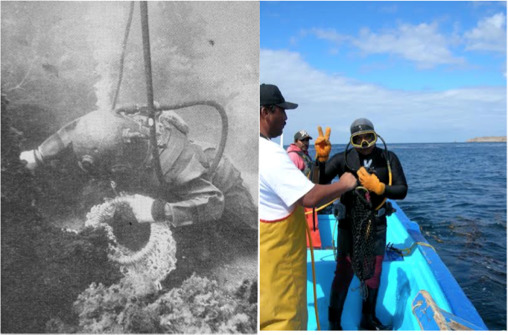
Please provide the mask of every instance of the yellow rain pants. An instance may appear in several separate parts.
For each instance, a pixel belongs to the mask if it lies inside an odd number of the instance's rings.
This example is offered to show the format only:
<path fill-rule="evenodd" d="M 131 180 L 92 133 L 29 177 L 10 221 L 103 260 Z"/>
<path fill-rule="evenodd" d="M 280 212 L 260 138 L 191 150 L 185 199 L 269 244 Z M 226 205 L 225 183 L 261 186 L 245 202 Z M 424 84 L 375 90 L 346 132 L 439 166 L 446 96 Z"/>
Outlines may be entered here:
<path fill-rule="evenodd" d="M 260 221 L 260 330 L 307 330 L 307 311 L 306 230 L 305 231 L 306 221 L 303 207 L 297 206 L 296 210 L 287 217 L 279 221 Z"/>

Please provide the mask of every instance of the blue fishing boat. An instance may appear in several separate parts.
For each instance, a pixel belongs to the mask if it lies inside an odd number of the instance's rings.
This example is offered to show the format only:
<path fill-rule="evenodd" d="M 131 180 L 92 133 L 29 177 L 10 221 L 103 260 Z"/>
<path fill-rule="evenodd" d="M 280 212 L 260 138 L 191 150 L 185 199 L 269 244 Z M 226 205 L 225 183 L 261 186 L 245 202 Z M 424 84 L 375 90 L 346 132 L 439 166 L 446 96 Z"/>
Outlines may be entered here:
<path fill-rule="evenodd" d="M 384 260 L 379 295 L 375 313 L 382 323 L 393 326 L 393 330 L 487 330 L 486 326 L 476 310 L 435 250 L 422 235 L 418 223 L 411 222 L 395 201 L 390 201 L 396 212 L 387 217 L 387 250 Z M 328 330 L 328 312 L 330 288 L 336 265 L 333 247 L 337 238 L 337 221 L 332 214 L 326 215 L 318 215 L 317 229 L 313 234 L 319 233 L 321 246 L 313 249 L 313 258 L 309 247 L 307 268 L 308 330 Z M 355 277 L 350 286 L 343 312 L 341 324 L 344 330 L 357 330 L 360 324 L 362 304 L 360 281 Z M 315 271 L 315 288 L 313 284 L 313 267 Z M 314 230 L 311 223 L 310 231 Z M 317 319 L 315 305 L 317 304 Z"/>

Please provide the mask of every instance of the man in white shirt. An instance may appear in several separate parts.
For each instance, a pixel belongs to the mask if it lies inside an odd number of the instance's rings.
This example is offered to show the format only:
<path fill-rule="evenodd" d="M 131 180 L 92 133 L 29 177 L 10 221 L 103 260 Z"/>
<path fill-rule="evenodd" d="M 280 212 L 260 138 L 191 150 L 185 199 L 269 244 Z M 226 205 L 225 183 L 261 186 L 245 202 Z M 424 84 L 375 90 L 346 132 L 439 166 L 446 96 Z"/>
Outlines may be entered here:
<path fill-rule="evenodd" d="M 307 325 L 306 276 L 306 244 L 304 207 L 315 207 L 330 201 L 356 186 L 358 180 L 351 174 L 345 173 L 338 182 L 327 185 L 318 185 L 311 182 L 297 169 L 283 148 L 269 140 L 281 135 L 287 119 L 285 109 L 295 109 L 298 105 L 285 100 L 277 86 L 268 84 L 260 84 L 260 167 L 259 171 L 260 195 L 259 213 L 260 227 L 260 330 L 305 330 Z"/>

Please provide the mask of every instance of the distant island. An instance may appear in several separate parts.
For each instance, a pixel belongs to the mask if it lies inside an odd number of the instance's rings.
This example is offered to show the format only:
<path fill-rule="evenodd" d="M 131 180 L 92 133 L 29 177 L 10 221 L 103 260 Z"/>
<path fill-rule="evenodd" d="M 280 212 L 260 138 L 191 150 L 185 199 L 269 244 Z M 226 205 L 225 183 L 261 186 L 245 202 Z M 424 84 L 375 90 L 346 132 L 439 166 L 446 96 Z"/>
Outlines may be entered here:
<path fill-rule="evenodd" d="M 472 139 L 467 140 L 467 142 L 507 142 L 507 137 L 505 136 L 489 136 L 485 137 L 476 137 Z"/>

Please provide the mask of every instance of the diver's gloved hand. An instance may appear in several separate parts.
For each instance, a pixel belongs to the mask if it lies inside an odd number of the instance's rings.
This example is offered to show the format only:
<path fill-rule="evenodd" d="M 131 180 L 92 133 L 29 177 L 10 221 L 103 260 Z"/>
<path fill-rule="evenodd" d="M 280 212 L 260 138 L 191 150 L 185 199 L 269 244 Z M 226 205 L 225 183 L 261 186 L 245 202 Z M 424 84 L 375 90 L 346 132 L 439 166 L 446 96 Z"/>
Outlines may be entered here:
<path fill-rule="evenodd" d="M 152 207 L 155 200 L 149 197 L 137 194 L 132 197 L 126 197 L 126 201 L 132 209 L 134 215 L 139 223 L 150 223 L 155 221 L 152 215 Z"/>
<path fill-rule="evenodd" d="M 317 158 L 320 162 L 326 162 L 328 159 L 331 149 L 331 144 L 329 140 L 331 131 L 331 128 L 329 127 L 326 128 L 326 133 L 324 136 L 321 126 L 318 126 L 318 132 L 319 136 L 316 139 L 314 143 L 315 148 L 316 152 Z"/>
<path fill-rule="evenodd" d="M 362 166 L 357 172 L 360 183 L 367 189 L 379 195 L 383 194 L 385 190 L 385 184 L 379 181 L 378 177 L 374 174 L 372 174 L 368 173 L 366 169 Z"/>
<path fill-rule="evenodd" d="M 37 167 L 38 165 L 38 161 L 36 158 L 36 150 L 30 150 L 22 152 L 21 152 L 20 156 L 20 160 L 26 162 L 26 168 L 30 170 L 30 171 L 34 171 Z"/>

